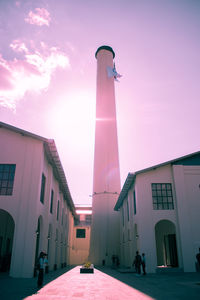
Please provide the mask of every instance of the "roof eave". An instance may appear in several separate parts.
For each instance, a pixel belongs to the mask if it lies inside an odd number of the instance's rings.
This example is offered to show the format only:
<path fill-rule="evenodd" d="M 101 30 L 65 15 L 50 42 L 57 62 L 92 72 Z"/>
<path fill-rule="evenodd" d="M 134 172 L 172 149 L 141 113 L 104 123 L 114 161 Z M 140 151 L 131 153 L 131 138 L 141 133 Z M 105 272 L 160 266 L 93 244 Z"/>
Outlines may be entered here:
<path fill-rule="evenodd" d="M 50 163 L 52 164 L 55 176 L 59 182 L 60 190 L 63 192 L 64 198 L 66 201 L 71 211 L 74 216 L 76 215 L 75 208 L 72 198 L 70 193 L 65 175 L 57 150 L 54 140 L 50 140 L 50 139 L 45 143 L 44 144 L 45 150 Z"/>
<path fill-rule="evenodd" d="M 130 188 L 133 184 L 136 176 L 135 173 L 128 173 L 128 175 L 121 191 L 115 206 L 114 209 L 116 211 L 118 211 L 127 195 Z"/>

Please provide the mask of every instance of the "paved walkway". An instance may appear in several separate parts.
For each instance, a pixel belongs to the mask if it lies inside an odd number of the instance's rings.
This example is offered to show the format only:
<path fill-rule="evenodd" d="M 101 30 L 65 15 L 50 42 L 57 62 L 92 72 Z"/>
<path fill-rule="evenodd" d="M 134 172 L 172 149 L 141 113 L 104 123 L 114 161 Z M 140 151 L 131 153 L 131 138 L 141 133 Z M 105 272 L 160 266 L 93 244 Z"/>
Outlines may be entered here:
<path fill-rule="evenodd" d="M 57 300 L 66 299 L 75 300 L 79 299 L 96 300 L 127 300 L 131 299 L 144 300 L 149 300 L 153 299 L 162 300 L 174 300 L 178 299 L 185 300 L 192 299 L 196 300 L 200 299 L 200 273 L 183 273 L 161 274 L 148 274 L 145 276 L 138 277 L 133 273 L 120 273 L 115 270 L 106 268 L 96 269 L 94 270 L 94 274 L 80 274 L 80 267 L 76 267 L 70 270 L 64 269 L 55 272 L 51 272 L 45 276 L 45 286 L 37 292 L 35 287 L 36 285 L 36 278 L 28 279 L 18 279 L 8 278 L 3 279 L 4 283 L 3 290 L 1 284 L 1 276 L 0 279 L 0 299 L 3 300 Z M 60 276 L 55 279 L 55 275 Z"/>

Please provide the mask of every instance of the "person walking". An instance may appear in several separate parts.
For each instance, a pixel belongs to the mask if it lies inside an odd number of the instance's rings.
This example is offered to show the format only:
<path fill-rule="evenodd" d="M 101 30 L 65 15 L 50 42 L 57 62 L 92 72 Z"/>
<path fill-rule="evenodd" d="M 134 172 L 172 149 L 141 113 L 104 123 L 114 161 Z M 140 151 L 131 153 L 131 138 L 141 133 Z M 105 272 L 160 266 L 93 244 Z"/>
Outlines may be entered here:
<path fill-rule="evenodd" d="M 136 254 L 133 264 L 135 266 L 136 272 L 139 276 L 141 273 L 141 262 L 142 264 L 141 255 L 140 256 L 139 251 L 136 251 Z"/>
<path fill-rule="evenodd" d="M 142 253 L 141 263 L 142 265 L 143 275 L 146 275 L 146 260 L 145 253 Z"/>
<path fill-rule="evenodd" d="M 44 252 L 40 252 L 39 259 L 39 263 L 38 261 L 39 267 L 39 271 L 37 283 L 38 289 L 40 289 L 43 285 L 44 274 L 45 264 L 45 258 L 46 254 Z"/>

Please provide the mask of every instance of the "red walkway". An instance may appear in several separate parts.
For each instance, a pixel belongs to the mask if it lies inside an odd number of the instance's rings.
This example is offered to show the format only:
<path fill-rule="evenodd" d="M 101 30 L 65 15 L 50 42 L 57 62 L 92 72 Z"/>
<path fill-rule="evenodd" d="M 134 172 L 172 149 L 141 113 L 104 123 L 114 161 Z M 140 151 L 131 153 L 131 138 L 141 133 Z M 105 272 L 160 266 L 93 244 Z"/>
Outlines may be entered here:
<path fill-rule="evenodd" d="M 29 300 L 53 300 L 68 299 L 73 300 L 78 299 L 97 300 L 102 300 L 106 299 L 113 300 L 124 300 L 122 299 L 131 300 L 135 299 L 140 300 L 149 300 L 154 299 L 112 277 L 96 269 L 94 270 L 94 274 L 80 274 L 80 267 L 75 267 L 75 268 L 64 274 L 48 284 L 43 287 L 38 293 L 24 299 Z"/>

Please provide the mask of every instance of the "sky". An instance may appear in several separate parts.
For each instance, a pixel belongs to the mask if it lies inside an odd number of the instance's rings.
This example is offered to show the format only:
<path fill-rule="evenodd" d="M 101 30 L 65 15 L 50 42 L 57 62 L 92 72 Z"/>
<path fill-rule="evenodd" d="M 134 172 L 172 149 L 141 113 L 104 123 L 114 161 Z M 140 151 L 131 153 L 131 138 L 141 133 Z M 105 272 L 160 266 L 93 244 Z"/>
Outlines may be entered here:
<path fill-rule="evenodd" d="M 95 52 L 99 46 L 108 45 L 116 52 L 115 61 L 117 72 L 123 75 L 115 85 L 121 186 L 122 187 L 129 172 L 133 172 L 189 154 L 200 150 L 199 128 L 200 122 L 200 0 L 194 0 L 66 0 L 0 0 L 0 121 L 4 122 L 47 138 L 54 139 L 66 176 L 74 204 L 91 204 L 93 177 L 96 89 L 96 65 Z"/>

